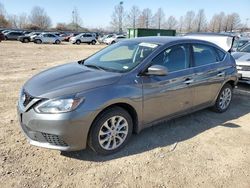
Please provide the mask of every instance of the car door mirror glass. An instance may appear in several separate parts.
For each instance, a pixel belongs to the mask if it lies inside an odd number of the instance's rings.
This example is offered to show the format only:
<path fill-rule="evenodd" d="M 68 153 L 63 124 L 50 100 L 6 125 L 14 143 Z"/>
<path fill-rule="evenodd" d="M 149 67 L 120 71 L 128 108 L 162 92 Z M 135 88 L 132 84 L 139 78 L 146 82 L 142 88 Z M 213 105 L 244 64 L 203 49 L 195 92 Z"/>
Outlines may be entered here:
<path fill-rule="evenodd" d="M 162 76 L 166 76 L 168 73 L 168 71 L 166 67 L 159 65 L 153 65 L 149 67 L 145 73 L 145 75 L 149 75 Z"/>

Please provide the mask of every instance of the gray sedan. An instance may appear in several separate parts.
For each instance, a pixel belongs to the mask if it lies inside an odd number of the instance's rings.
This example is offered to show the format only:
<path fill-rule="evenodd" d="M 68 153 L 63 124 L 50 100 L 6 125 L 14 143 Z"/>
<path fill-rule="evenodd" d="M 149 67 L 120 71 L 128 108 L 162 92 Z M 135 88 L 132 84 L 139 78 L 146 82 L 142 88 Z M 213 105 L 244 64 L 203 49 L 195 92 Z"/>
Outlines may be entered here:
<path fill-rule="evenodd" d="M 122 41 L 104 49 L 84 60 L 55 67 L 36 75 L 25 83 L 21 90 L 18 105 L 18 115 L 21 127 L 29 142 L 34 145 L 54 149 L 68 151 L 85 149 L 88 145 L 96 152 L 100 154 L 110 154 L 119 150 L 127 144 L 133 132 L 138 133 L 143 129 L 157 123 L 187 114 L 204 108 L 211 107 L 217 112 L 225 112 L 229 107 L 232 97 L 232 91 L 238 80 L 235 62 L 230 54 L 212 43 L 194 39 L 173 37 L 146 37 Z"/>

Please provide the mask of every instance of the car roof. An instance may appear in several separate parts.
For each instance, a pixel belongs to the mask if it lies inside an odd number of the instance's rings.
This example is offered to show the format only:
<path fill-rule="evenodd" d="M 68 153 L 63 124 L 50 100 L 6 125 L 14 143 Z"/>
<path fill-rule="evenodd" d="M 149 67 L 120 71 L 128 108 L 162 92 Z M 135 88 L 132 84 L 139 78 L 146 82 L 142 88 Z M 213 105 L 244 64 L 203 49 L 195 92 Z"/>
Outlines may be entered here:
<path fill-rule="evenodd" d="M 187 41 L 191 42 L 200 41 L 204 42 L 208 44 L 212 44 L 212 45 L 214 44 L 206 41 L 195 39 L 186 38 L 182 37 L 168 36 L 156 36 L 154 37 L 140 37 L 132 39 L 129 39 L 130 41 L 141 42 L 154 43 L 162 45 L 172 42 L 183 41 L 183 42 Z"/>

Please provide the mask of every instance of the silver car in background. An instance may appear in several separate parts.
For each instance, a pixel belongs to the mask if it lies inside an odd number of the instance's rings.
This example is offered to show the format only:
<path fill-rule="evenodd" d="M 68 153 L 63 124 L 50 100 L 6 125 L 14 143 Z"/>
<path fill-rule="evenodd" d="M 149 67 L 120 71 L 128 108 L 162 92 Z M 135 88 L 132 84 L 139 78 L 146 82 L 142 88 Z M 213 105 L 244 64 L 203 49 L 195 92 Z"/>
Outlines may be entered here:
<path fill-rule="evenodd" d="M 84 43 L 95 45 L 97 41 L 96 40 L 96 34 L 94 33 L 82 33 L 80 34 L 70 38 L 69 41 L 70 42 L 73 44 L 81 45 L 79 44 Z"/>
<path fill-rule="evenodd" d="M 34 43 L 40 44 L 45 43 L 56 44 L 60 44 L 61 42 L 61 38 L 58 36 L 52 33 L 43 33 L 33 38 Z"/>
<path fill-rule="evenodd" d="M 224 112 L 228 109 L 232 99 L 232 91 L 238 80 L 235 61 L 229 53 L 216 45 L 208 42 L 194 39 L 173 37 L 144 37 L 128 40 L 124 40 L 112 45 L 81 61 L 58 66 L 42 72 L 26 82 L 21 90 L 17 108 L 21 127 L 29 142 L 33 145 L 66 151 L 85 149 L 88 145 L 99 154 L 110 154 L 119 150 L 127 144 L 133 132 L 138 133 L 145 128 L 161 122 L 187 114 L 204 108 L 211 107 L 217 112 Z"/>

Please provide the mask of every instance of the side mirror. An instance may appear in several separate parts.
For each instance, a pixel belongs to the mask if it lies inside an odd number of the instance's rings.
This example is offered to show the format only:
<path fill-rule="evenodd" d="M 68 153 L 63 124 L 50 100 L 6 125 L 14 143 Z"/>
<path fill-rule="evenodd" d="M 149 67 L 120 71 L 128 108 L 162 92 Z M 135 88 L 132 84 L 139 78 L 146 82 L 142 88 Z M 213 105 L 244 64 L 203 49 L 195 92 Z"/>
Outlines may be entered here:
<path fill-rule="evenodd" d="M 145 75 L 149 75 L 162 76 L 166 76 L 168 73 L 168 71 L 166 67 L 159 65 L 153 65 L 149 67 L 145 73 Z"/>

